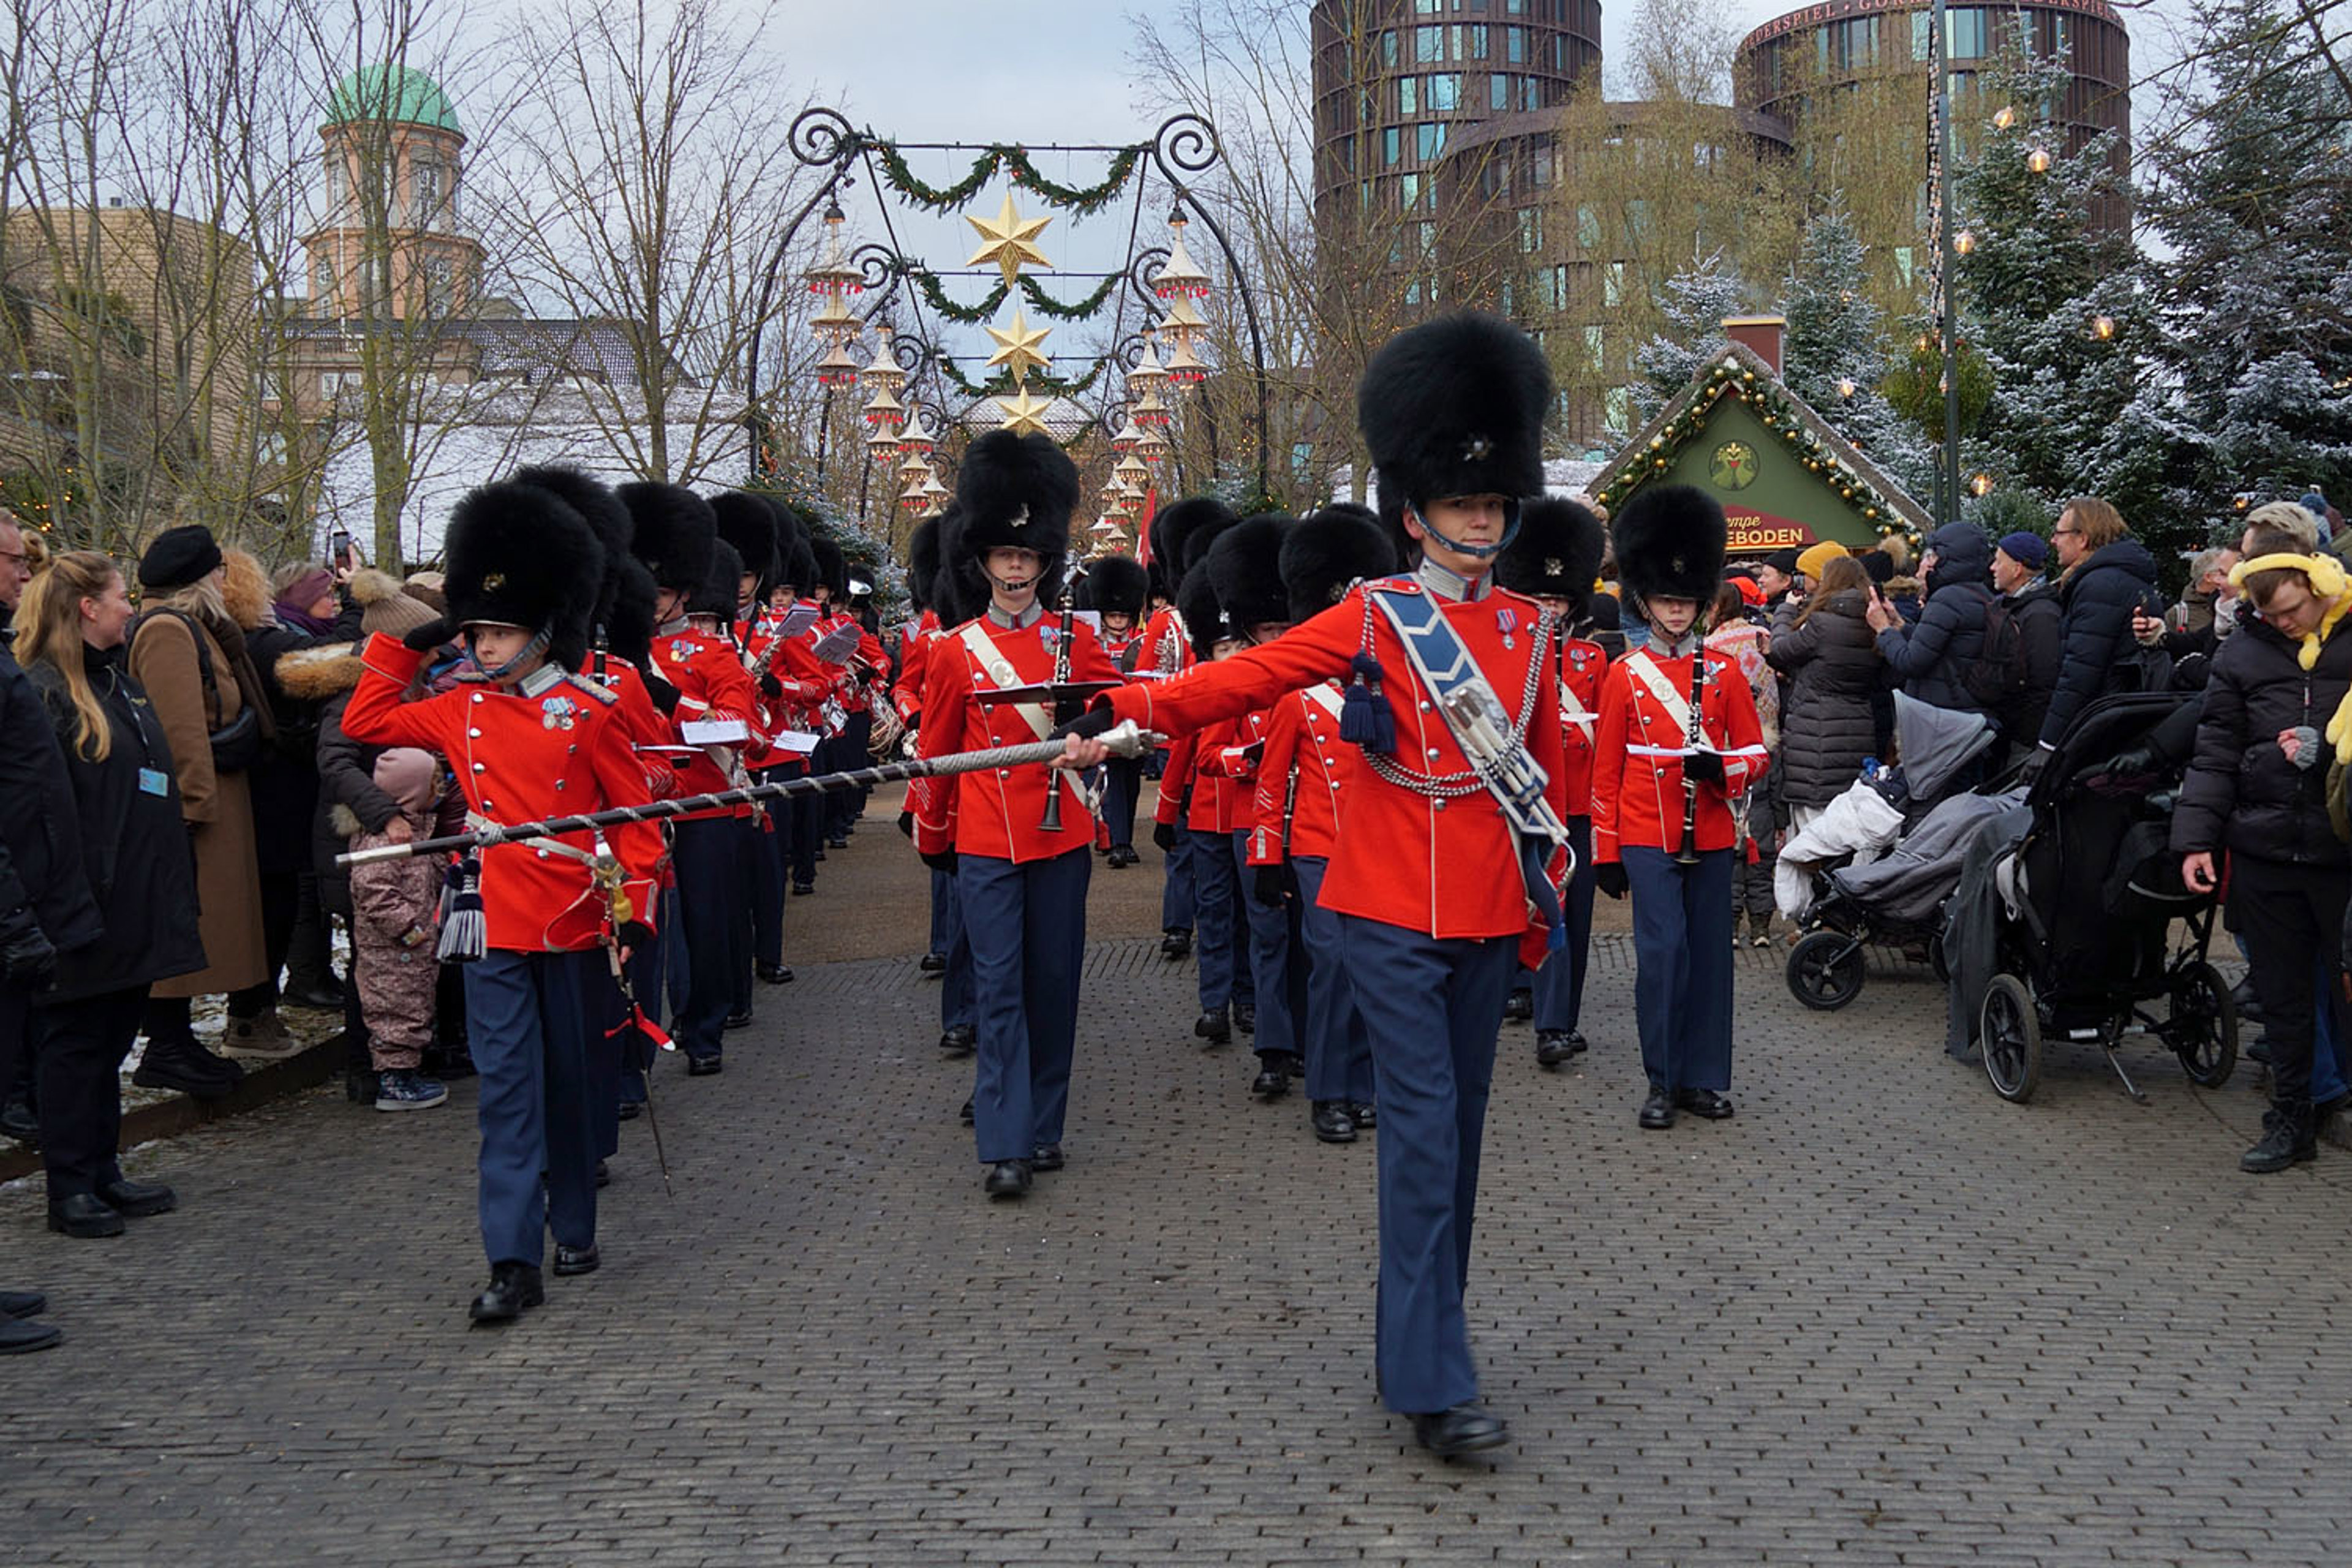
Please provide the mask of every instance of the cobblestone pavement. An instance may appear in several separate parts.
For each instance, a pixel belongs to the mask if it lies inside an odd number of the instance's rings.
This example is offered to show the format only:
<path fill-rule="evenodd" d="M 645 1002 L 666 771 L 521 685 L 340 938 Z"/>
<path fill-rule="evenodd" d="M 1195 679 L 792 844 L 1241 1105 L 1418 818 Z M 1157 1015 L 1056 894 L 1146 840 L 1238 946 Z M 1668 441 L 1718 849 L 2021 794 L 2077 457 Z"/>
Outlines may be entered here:
<path fill-rule="evenodd" d="M 2204 1094 L 2150 1047 L 2129 1057 L 2152 1102 L 2130 1103 L 2095 1052 L 2058 1049 L 2035 1102 L 2012 1108 L 1937 1048 L 1938 992 L 1921 972 L 1888 965 L 1845 1014 L 1804 1013 L 1781 985 L 1778 952 L 1742 952 L 1737 1120 L 1638 1132 L 1629 948 L 1601 940 L 1582 1070 L 1545 1074 L 1523 1026 L 1505 1030 L 1469 1309 L 1489 1397 L 1514 1432 L 1494 1464 L 1435 1464 L 1374 1401 L 1370 1356 L 1372 1148 L 1317 1145 L 1299 1101 L 1250 1103 L 1246 1052 L 1194 1046 L 1191 969 L 1160 961 L 1149 936 L 1109 935 L 1092 950 L 1067 1168 L 1020 1205 L 989 1205 L 957 1114 L 969 1070 L 934 1054 L 936 988 L 918 977 L 919 879 L 892 873 L 897 954 L 803 967 L 731 1041 L 722 1079 L 663 1078 L 660 1112 L 675 1180 L 666 1191 L 644 1121 L 628 1125 L 603 1214 L 605 1265 L 508 1331 L 468 1331 L 461 1307 L 479 1283 L 467 1110 L 382 1117 L 320 1093 L 138 1153 L 133 1170 L 174 1183 L 184 1206 L 106 1244 L 47 1237 L 31 1185 L 0 1194 L 0 1282 L 46 1288 L 68 1345 L 7 1363 L 0 1533 L 16 1563 L 2341 1563 L 2351 1430 L 2344 1230 L 2352 1156 L 2258 1181 L 2233 1168 L 2260 1110 L 2247 1080 Z M 895 836 L 870 828 L 827 874 L 905 858 Z"/>

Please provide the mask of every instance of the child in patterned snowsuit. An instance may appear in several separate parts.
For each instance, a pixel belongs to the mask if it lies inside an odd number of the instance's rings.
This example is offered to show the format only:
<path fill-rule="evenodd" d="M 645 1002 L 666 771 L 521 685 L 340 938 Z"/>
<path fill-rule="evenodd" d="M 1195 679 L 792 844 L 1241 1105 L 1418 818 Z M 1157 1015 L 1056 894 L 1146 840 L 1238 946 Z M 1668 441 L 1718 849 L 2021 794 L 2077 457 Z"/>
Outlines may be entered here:
<path fill-rule="evenodd" d="M 378 1110 L 406 1110 L 436 1105 L 446 1098 L 446 1087 L 420 1072 L 424 1050 L 433 1042 L 437 975 L 436 931 L 444 858 L 414 856 L 356 866 L 350 872 L 355 978 L 373 1059 L 382 1085 L 375 1105 Z M 391 829 L 400 823 L 415 839 L 431 837 L 436 800 L 441 792 L 441 767 L 431 752 L 398 746 L 383 752 L 373 767 L 373 783 L 398 804 L 402 814 L 381 833 L 356 830 L 348 837 L 352 851 L 403 842 Z"/>

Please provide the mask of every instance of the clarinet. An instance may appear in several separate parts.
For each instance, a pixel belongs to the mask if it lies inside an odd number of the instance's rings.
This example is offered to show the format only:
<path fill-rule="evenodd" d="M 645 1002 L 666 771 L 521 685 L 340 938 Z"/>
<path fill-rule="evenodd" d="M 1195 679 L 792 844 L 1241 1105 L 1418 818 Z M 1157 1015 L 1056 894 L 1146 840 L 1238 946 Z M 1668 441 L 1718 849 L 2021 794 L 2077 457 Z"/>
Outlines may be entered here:
<path fill-rule="evenodd" d="M 1059 597 L 1064 608 L 1056 612 L 1058 621 L 1053 681 L 1057 688 L 1069 682 L 1071 668 L 1072 617 L 1067 606 L 1067 593 Z M 1060 813 L 1061 771 L 1048 769 L 1048 797 L 1038 826 L 1045 832 L 1058 832 L 1062 826 Z M 1055 723 L 1065 723 L 1076 717 L 1076 712 L 1064 712 L 1065 700 L 1056 697 L 1052 711 Z"/>
<path fill-rule="evenodd" d="M 1677 864 L 1687 866 L 1698 864 L 1701 858 L 1696 847 L 1696 820 L 1697 805 L 1697 785 L 1689 769 L 1689 753 L 1696 753 L 1703 738 L 1703 703 L 1706 679 L 1706 649 L 1702 639 L 1693 652 L 1688 720 L 1682 778 L 1685 808 L 1680 846 L 1674 858 Z"/>

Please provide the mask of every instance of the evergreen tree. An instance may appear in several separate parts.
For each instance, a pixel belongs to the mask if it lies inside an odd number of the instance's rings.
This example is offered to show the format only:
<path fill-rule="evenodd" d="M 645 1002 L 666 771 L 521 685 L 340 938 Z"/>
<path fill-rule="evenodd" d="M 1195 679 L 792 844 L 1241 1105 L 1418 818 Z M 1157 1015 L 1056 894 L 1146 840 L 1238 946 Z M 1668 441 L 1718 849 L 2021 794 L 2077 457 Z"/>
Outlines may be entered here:
<path fill-rule="evenodd" d="M 1932 496 L 1934 455 L 1915 428 L 1892 407 L 1880 387 L 1889 371 L 1883 319 L 1871 295 L 1865 250 L 1843 208 L 1835 206 L 1809 221 L 1780 307 L 1786 325 L 1783 379 L 1788 387 L 1916 499 Z"/>
<path fill-rule="evenodd" d="M 1643 377 L 1629 389 L 1639 417 L 1645 422 L 1688 385 L 1701 365 L 1724 352 L 1727 342 L 1721 321 L 1746 310 L 1747 288 L 1736 266 L 1719 249 L 1668 279 L 1660 306 L 1667 329 L 1634 351 L 1633 364 Z"/>
<path fill-rule="evenodd" d="M 1965 466 L 1990 469 L 2000 485 L 2020 487 L 2049 506 L 2078 492 L 2105 495 L 2143 531 L 2171 516 L 2165 476 L 2176 464 L 2168 442 L 2179 426 L 2165 386 L 2147 361 L 2156 330 L 2129 239 L 2092 226 L 2094 205 L 2114 196 L 2113 135 L 2098 136 L 2069 153 L 2056 116 L 2070 81 L 2062 58 L 2036 57 L 2020 26 L 1979 78 L 1988 121 L 1969 129 L 1976 153 L 1956 170 L 1956 220 L 1972 241 L 1958 263 L 1956 290 L 1963 333 L 1984 356 L 1993 384 Z"/>
<path fill-rule="evenodd" d="M 2173 130 L 2154 141 L 2145 211 L 2170 255 L 2158 268 L 2163 333 L 2158 352 L 2176 380 L 2197 445 L 2189 502 L 2220 514 L 2236 491 L 2292 498 L 2317 486 L 2340 506 L 2352 500 L 2352 184 L 2343 174 L 2352 156 L 2352 104 L 2328 65 L 2312 49 L 2305 22 L 2273 0 L 2200 0 L 2193 12 L 2203 70 L 2168 103 Z"/>

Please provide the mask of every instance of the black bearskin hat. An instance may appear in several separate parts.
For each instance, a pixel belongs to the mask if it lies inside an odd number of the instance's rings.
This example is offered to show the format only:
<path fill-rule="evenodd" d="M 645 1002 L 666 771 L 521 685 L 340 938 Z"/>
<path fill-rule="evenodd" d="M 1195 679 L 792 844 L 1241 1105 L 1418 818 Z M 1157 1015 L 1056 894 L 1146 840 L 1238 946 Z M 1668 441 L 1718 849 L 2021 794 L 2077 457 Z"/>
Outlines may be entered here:
<path fill-rule="evenodd" d="M 604 625 L 606 643 L 611 652 L 644 671 L 650 668 L 652 639 L 656 629 L 655 613 L 658 589 L 646 567 L 633 557 L 623 556 L 617 571 L 607 575 L 614 589 Z"/>
<path fill-rule="evenodd" d="M 1352 582 L 1390 576 L 1400 568 L 1391 537 L 1370 510 L 1349 501 L 1331 504 L 1302 520 L 1285 535 L 1280 552 L 1279 574 L 1293 622 L 1302 622 L 1340 602 Z"/>
<path fill-rule="evenodd" d="M 1061 582 L 1068 546 L 1070 519 L 1078 497 L 1078 475 L 1068 456 L 1046 436 L 997 430 L 982 435 L 968 447 L 957 478 L 955 526 L 942 530 L 943 577 L 952 574 L 958 580 L 954 596 L 959 605 L 976 616 L 988 602 L 989 591 L 981 562 L 988 550 L 1005 546 L 1030 550 L 1040 555 L 1039 598 L 1045 604 Z"/>
<path fill-rule="evenodd" d="M 1139 623 L 1144 617 L 1149 600 L 1150 576 L 1145 568 L 1126 555 L 1108 555 L 1095 561 L 1077 594 L 1077 607 L 1103 612 L 1124 613 Z"/>
<path fill-rule="evenodd" d="M 931 581 L 939 567 L 940 519 L 931 518 L 920 521 L 910 532 L 908 543 L 907 588 L 910 603 L 917 613 L 932 606 Z"/>
<path fill-rule="evenodd" d="M 1636 599 L 1674 598 L 1695 600 L 1704 611 L 1712 602 L 1721 582 L 1727 542 L 1727 521 L 1721 505 L 1704 491 L 1689 485 L 1665 485 L 1643 488 L 1615 516 L 1612 531 L 1621 588 Z"/>
<path fill-rule="evenodd" d="M 730 543 L 719 540 L 713 546 L 710 568 L 703 584 L 689 597 L 686 607 L 688 615 L 714 616 L 726 626 L 734 625 L 738 613 L 740 578 L 743 570 L 742 560 Z"/>
<path fill-rule="evenodd" d="M 1154 590 L 1171 600 L 1185 571 L 1184 544 L 1191 532 L 1204 524 L 1218 528 L 1230 525 L 1236 516 L 1223 502 L 1211 496 L 1195 496 L 1171 503 L 1157 510 L 1148 528 L 1152 558 L 1150 568 Z"/>
<path fill-rule="evenodd" d="M 548 658 L 566 668 L 575 668 L 584 656 L 604 569 L 603 552 L 590 525 L 555 493 L 535 486 L 509 481 L 480 487 L 461 499 L 453 511 L 446 536 L 446 571 L 445 588 L 449 618 L 460 625 L 486 623 L 513 626 L 548 634 Z"/>
<path fill-rule="evenodd" d="M 510 477 L 514 482 L 536 486 L 556 495 L 585 521 L 595 534 L 604 552 L 604 569 L 596 603 L 592 613 L 592 626 L 604 629 L 608 642 L 616 596 L 620 591 L 624 568 L 630 563 L 629 547 L 633 528 L 629 511 L 609 487 L 575 465 L 544 464 L 520 468 Z"/>
<path fill-rule="evenodd" d="M 816 581 L 829 589 L 833 602 L 837 607 L 846 602 L 848 569 L 845 557 L 839 545 L 830 539 L 816 537 L 812 539 L 811 545 L 816 569 Z"/>
<path fill-rule="evenodd" d="M 1203 563 L 1219 604 L 1230 622 L 1245 632 L 1259 625 L 1290 621 L 1288 599 L 1280 577 L 1279 563 L 1285 538 L 1297 526 L 1297 520 L 1281 513 L 1256 514 L 1221 532 Z"/>
<path fill-rule="evenodd" d="M 822 579 L 812 542 L 805 537 L 795 535 L 781 552 L 775 581 L 778 584 L 790 586 L 797 597 L 810 597 Z"/>
<path fill-rule="evenodd" d="M 1523 331 L 1496 316 L 1465 311 L 1423 323 L 1397 334 L 1375 353 L 1358 388 L 1358 421 L 1377 475 L 1381 520 L 1402 536 L 1402 510 L 1439 498 L 1480 494 L 1516 498 L 1541 494 L 1544 485 L 1541 449 L 1542 426 L 1553 386 L 1543 353 Z"/>
<path fill-rule="evenodd" d="M 1205 563 L 1188 572 L 1180 584 L 1174 603 L 1191 640 L 1195 658 L 1204 662 L 1212 658 L 1214 646 L 1218 641 L 1241 637 L 1244 629 L 1231 620 L 1217 599 Z"/>
<path fill-rule="evenodd" d="M 758 580 L 756 595 L 763 602 L 774 583 L 778 559 L 778 529 L 775 511 L 762 498 L 736 489 L 710 498 L 719 539 L 734 548 L 745 572 L 753 573 Z"/>
<path fill-rule="evenodd" d="M 716 519 L 709 501 L 682 486 L 641 480 L 619 486 L 616 494 L 630 512 L 633 527 L 630 551 L 647 569 L 660 588 L 692 593 L 701 587 L 709 575 L 716 532 Z"/>
<path fill-rule="evenodd" d="M 1562 498 L 1537 497 L 1522 503 L 1520 532 L 1496 559 L 1495 573 L 1499 585 L 1529 595 L 1557 596 L 1570 602 L 1571 616 L 1580 617 L 1589 603 L 1607 542 L 1603 524 L 1580 503 Z"/>
<path fill-rule="evenodd" d="M 1223 510 L 1219 515 L 1204 517 L 1185 531 L 1181 541 L 1180 563 L 1184 573 L 1189 574 L 1192 567 L 1205 560 L 1217 541 L 1239 523 L 1241 518 L 1229 510 Z"/>

